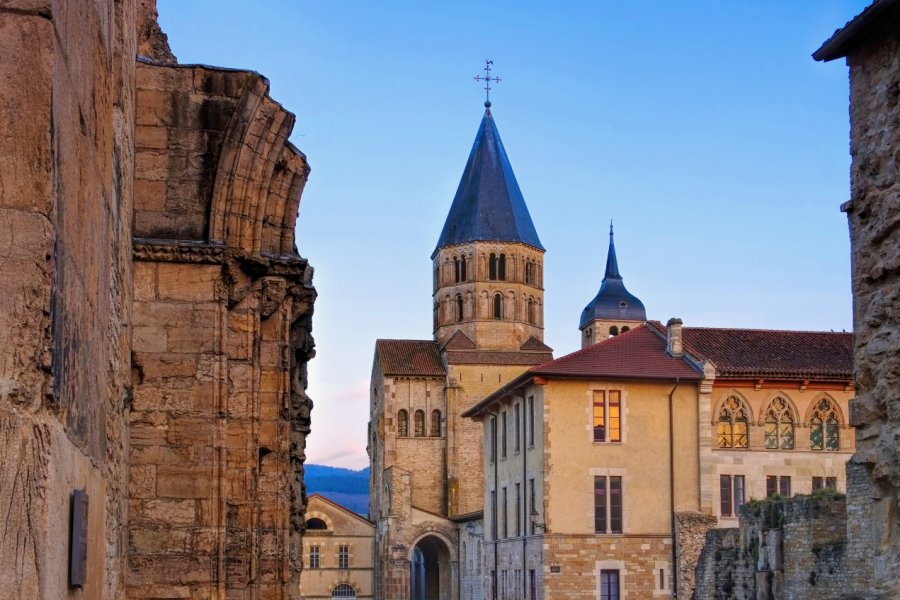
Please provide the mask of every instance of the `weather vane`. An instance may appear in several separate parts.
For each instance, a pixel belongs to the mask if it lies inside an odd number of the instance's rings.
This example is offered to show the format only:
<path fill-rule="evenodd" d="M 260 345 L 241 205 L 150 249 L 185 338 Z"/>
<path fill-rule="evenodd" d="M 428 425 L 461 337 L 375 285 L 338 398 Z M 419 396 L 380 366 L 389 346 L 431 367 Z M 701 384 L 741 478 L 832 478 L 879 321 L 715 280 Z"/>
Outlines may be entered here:
<path fill-rule="evenodd" d="M 491 103 L 490 101 L 491 81 L 496 83 L 501 82 L 501 78 L 497 76 L 492 76 L 491 72 L 493 61 L 486 58 L 484 70 L 486 74 L 485 76 L 477 75 L 473 79 L 479 82 L 484 81 L 485 83 L 486 100 L 484 104 L 486 108 L 491 108 Z"/>

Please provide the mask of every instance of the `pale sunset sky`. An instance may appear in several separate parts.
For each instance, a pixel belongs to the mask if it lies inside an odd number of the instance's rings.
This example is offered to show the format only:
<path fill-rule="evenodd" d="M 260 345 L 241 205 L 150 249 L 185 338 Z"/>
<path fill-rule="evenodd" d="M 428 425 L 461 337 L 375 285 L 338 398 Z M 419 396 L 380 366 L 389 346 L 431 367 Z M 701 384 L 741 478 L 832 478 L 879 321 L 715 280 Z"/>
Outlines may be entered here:
<path fill-rule="evenodd" d="M 546 253 L 545 260 L 545 339 L 558 357 L 579 348 L 578 316 L 599 288 L 606 255 L 609 220 L 614 219 L 619 265 L 627 287 L 645 303 L 650 319 L 683 318 L 685 325 L 849 331 L 852 327 L 848 230 L 838 205 L 849 198 L 848 77 L 844 63 L 817 64 L 809 56 L 832 32 L 863 9 L 869 0 L 698 0 L 537 2 L 533 1 L 216 1 L 159 0 L 160 23 L 179 62 L 252 69 L 270 79 L 272 97 L 298 116 L 291 141 L 306 154 L 313 169 L 301 203 L 297 239 L 299 251 L 314 267 L 318 296 L 313 323 L 318 355 L 309 365 L 309 393 L 315 402 L 307 462 L 354 468 L 366 467 L 366 430 L 373 351 L 376 338 L 431 339 L 431 256 L 483 114 L 483 87 L 472 80 L 490 57 L 501 80 L 492 93 L 494 117 Z"/>

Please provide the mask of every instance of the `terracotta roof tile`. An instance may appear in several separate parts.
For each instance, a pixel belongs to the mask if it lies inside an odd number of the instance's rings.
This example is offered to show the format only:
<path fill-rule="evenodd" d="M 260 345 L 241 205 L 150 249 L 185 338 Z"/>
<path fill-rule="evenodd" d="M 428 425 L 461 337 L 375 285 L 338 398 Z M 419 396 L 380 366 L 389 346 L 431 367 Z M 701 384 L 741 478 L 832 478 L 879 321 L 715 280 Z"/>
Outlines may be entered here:
<path fill-rule="evenodd" d="M 543 342 L 532 336 L 526 342 L 521 345 L 520 350 L 529 351 L 535 351 L 552 352 L 552 349 Z"/>
<path fill-rule="evenodd" d="M 700 359 L 711 360 L 716 366 L 717 377 L 734 378 L 799 378 L 815 380 L 850 380 L 853 376 L 853 333 L 746 329 L 704 328 L 684 327 L 682 336 L 686 351 Z"/>
<path fill-rule="evenodd" d="M 531 366 L 552 360 L 552 354 L 548 352 L 520 351 L 449 351 L 444 354 L 448 364 L 474 364 L 497 365 L 516 365 Z"/>
<path fill-rule="evenodd" d="M 684 358 L 674 358 L 666 353 L 666 340 L 652 329 L 643 325 L 560 358 L 534 367 L 529 372 L 535 375 L 573 377 L 587 377 L 629 379 L 654 379 L 698 381 L 703 375 Z"/>
<path fill-rule="evenodd" d="M 444 350 L 472 350 L 477 349 L 477 345 L 461 330 L 457 330 L 444 346 Z"/>
<path fill-rule="evenodd" d="M 376 343 L 376 352 L 383 374 L 389 376 L 417 376 L 440 377 L 446 376 L 446 370 L 442 362 L 437 342 L 426 340 L 392 340 L 378 339 Z"/>

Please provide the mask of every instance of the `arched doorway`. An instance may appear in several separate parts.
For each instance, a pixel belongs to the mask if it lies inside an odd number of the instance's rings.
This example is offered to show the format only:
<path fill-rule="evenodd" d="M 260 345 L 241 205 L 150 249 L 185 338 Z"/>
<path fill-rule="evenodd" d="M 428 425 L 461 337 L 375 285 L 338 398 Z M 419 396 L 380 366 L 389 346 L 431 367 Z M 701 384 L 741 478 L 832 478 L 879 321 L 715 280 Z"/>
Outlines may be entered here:
<path fill-rule="evenodd" d="M 451 583 L 450 560 L 450 552 L 446 542 L 436 535 L 427 535 L 416 543 L 413 548 L 410 565 L 411 600 L 449 600 Z"/>

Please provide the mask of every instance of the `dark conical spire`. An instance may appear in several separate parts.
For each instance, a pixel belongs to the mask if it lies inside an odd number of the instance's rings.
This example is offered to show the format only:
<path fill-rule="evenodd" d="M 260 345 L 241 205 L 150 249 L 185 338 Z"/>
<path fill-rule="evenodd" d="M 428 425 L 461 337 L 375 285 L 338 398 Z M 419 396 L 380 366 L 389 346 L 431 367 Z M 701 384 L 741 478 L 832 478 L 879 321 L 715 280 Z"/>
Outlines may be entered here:
<path fill-rule="evenodd" d="M 520 242 L 544 251 L 541 244 L 504 148 L 489 107 L 487 107 L 436 248 L 462 243 L 476 241 Z"/>
<path fill-rule="evenodd" d="M 609 239 L 609 246 L 604 280 L 611 278 L 621 279 L 618 267 L 616 253 L 614 243 L 613 225 L 611 220 L 610 224 Z"/>
<path fill-rule="evenodd" d="M 582 312 L 579 328 L 583 329 L 591 322 L 595 320 L 646 321 L 646 311 L 642 302 L 625 288 L 622 277 L 619 271 L 613 236 L 613 227 L 611 221 L 609 234 L 610 238 L 605 274 L 598 293 Z"/>

